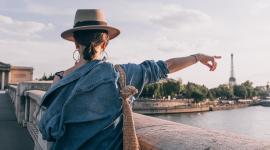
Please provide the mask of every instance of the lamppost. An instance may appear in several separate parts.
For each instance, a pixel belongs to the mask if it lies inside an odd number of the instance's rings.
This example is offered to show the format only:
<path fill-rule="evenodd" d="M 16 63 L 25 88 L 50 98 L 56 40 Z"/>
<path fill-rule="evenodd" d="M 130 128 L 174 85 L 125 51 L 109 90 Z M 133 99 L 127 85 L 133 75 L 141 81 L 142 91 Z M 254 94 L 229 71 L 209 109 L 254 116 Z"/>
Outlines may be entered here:
<path fill-rule="evenodd" d="M 267 82 L 266 89 L 269 97 L 270 95 L 270 93 L 269 88 L 270 88 L 269 84 L 270 82 Z"/>

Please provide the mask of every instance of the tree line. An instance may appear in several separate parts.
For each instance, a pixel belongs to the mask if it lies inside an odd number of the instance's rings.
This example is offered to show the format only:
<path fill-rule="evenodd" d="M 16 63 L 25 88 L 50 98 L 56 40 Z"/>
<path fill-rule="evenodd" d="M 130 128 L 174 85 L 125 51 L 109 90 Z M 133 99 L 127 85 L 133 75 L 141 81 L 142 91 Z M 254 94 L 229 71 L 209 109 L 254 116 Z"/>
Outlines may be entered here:
<path fill-rule="evenodd" d="M 37 78 L 36 80 L 41 81 L 46 81 L 53 80 L 54 79 L 54 75 L 52 73 L 48 74 L 48 75 L 44 73 L 42 77 L 41 78 Z"/>
<path fill-rule="evenodd" d="M 143 90 L 141 94 L 141 98 L 146 98 L 161 99 L 165 97 L 171 96 L 171 98 L 183 98 L 194 99 L 195 102 L 199 102 L 204 100 L 207 99 L 213 100 L 218 98 L 221 99 L 228 100 L 247 99 L 251 99 L 256 96 L 261 98 L 265 98 L 268 94 L 266 88 L 258 87 L 254 87 L 252 82 L 250 81 L 246 81 L 238 85 L 235 85 L 232 87 L 226 84 L 222 84 L 215 88 L 208 89 L 206 86 L 197 84 L 190 82 L 186 84 L 184 84 L 180 81 L 170 79 L 165 81 L 146 85 Z"/>
<path fill-rule="evenodd" d="M 248 80 L 238 85 L 233 85 L 235 86 L 231 87 L 227 84 L 222 84 L 215 88 L 208 89 L 206 86 L 197 84 L 195 83 L 189 82 L 186 84 L 184 84 L 180 81 L 175 80 L 171 79 L 167 79 L 160 82 L 145 85 L 145 86 L 140 96 L 140 97 L 145 98 L 162 99 L 169 96 L 172 98 L 183 98 L 192 99 L 196 102 L 198 102 L 202 101 L 206 99 L 213 100 L 218 98 L 221 99 L 225 100 L 246 99 L 251 99 L 256 96 L 262 98 L 268 97 L 268 93 L 266 88 L 256 87 L 254 87 L 252 82 Z M 53 80 L 54 77 L 52 73 L 48 75 L 44 73 L 42 77 L 37 80 Z"/>

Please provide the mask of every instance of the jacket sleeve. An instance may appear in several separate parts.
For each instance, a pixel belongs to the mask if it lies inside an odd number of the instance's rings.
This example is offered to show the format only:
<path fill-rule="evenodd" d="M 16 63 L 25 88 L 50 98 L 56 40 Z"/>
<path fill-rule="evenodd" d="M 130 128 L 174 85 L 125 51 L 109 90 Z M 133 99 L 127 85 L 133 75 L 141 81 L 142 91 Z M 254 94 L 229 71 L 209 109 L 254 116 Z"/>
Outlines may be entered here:
<path fill-rule="evenodd" d="M 123 64 L 121 65 L 123 68 L 126 74 L 127 85 L 132 85 L 136 87 L 138 89 L 139 93 L 137 96 L 139 96 L 145 84 L 152 83 L 156 82 L 167 77 L 167 75 L 169 72 L 167 65 L 165 61 L 160 60 L 156 62 L 152 60 L 147 60 L 139 64 L 132 64 L 134 63 Z"/>

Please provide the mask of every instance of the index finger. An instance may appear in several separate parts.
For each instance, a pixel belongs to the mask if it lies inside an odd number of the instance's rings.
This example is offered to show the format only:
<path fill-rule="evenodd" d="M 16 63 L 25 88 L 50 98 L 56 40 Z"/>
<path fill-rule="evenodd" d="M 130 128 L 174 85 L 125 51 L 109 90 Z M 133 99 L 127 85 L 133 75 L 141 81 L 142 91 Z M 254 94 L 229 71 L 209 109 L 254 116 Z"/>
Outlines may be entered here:
<path fill-rule="evenodd" d="M 223 57 L 219 56 L 212 56 L 216 59 L 221 59 Z"/>

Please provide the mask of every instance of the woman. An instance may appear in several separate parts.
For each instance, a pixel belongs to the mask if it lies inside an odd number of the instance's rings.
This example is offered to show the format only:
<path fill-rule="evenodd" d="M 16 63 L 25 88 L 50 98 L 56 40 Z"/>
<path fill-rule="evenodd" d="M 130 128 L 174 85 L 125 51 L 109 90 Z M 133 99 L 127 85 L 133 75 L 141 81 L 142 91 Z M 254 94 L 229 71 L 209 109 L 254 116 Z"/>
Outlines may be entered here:
<path fill-rule="evenodd" d="M 119 74 L 112 64 L 104 61 L 103 54 L 107 46 L 109 41 L 119 35 L 120 31 L 114 27 L 108 26 L 101 11 L 92 9 L 90 10 L 77 10 L 75 18 L 75 22 L 73 28 L 62 33 L 62 37 L 67 40 L 74 42 L 80 57 L 73 67 L 61 72 L 56 73 L 52 86 L 45 94 L 42 100 L 41 104 L 46 110 L 39 123 L 39 129 L 45 139 L 53 142 L 51 149 L 64 149 L 68 150 L 83 149 L 95 149 L 99 150 L 112 149 L 123 149 L 123 115 L 120 89 L 119 84 Z M 120 66 L 126 76 L 126 81 L 127 85 L 134 86 L 139 92 L 136 96 L 140 94 L 145 84 L 155 82 L 167 77 L 167 74 L 175 72 L 199 62 L 209 67 L 210 71 L 214 71 L 217 66 L 215 59 L 221 57 L 213 56 L 213 57 L 202 54 L 197 54 L 186 57 L 173 58 L 165 61 L 151 61 L 147 60 L 140 64 L 124 64 Z"/>

